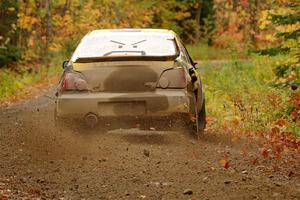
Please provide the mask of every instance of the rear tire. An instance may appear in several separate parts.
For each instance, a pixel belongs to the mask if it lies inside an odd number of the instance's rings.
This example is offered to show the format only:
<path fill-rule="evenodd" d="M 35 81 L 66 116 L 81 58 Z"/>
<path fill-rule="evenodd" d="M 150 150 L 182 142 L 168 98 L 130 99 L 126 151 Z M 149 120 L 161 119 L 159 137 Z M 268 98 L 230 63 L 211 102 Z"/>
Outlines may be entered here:
<path fill-rule="evenodd" d="M 199 140 L 200 135 L 202 135 L 206 126 L 206 111 L 205 104 L 205 100 L 204 98 L 203 103 L 200 111 L 197 111 L 197 102 L 195 97 L 195 118 L 196 118 L 192 125 L 193 134 L 196 134 Z"/>
<path fill-rule="evenodd" d="M 204 98 L 201 110 L 198 113 L 198 123 L 199 133 L 203 133 L 206 126 L 206 111 L 205 104 L 205 100 Z"/>

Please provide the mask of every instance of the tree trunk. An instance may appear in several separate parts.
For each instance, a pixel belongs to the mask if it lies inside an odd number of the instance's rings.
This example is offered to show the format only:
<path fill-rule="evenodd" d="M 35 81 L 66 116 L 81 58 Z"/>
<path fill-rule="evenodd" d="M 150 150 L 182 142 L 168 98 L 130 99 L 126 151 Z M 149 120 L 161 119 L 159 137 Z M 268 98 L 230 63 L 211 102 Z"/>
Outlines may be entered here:
<path fill-rule="evenodd" d="M 52 22 L 51 7 L 51 0 L 47 0 L 45 1 L 47 13 L 47 20 L 46 18 L 47 22 L 47 46 L 48 48 L 48 43 L 51 41 L 52 37 Z"/>
<path fill-rule="evenodd" d="M 196 34 L 195 43 L 199 43 L 200 37 L 200 28 L 201 16 L 201 12 L 203 5 L 203 0 L 199 0 L 198 3 L 198 5 L 196 15 Z"/>
<path fill-rule="evenodd" d="M 46 68 L 47 67 L 49 67 L 49 62 L 47 62 L 48 58 L 49 59 L 47 52 L 48 54 L 49 46 L 50 42 L 51 44 L 52 36 L 52 23 L 51 6 L 51 0 L 45 0 L 45 6 L 47 11 L 46 20 L 46 46 L 45 51 L 43 55 L 46 55 L 45 57 L 46 61 Z"/>
<path fill-rule="evenodd" d="M 257 34 L 259 33 L 258 25 L 258 21 L 257 14 L 258 14 L 260 10 L 259 5 L 259 1 L 257 0 L 255 0 L 251 3 L 253 4 L 252 7 L 250 3 L 249 2 L 250 10 L 250 22 L 251 31 L 250 36 L 251 46 L 252 44 L 255 48 L 256 42 L 255 34 Z"/>
<path fill-rule="evenodd" d="M 66 0 L 64 5 L 63 12 L 62 11 L 61 16 L 64 16 L 67 10 L 70 10 L 71 0 Z M 81 1 L 80 4 L 81 6 Z"/>

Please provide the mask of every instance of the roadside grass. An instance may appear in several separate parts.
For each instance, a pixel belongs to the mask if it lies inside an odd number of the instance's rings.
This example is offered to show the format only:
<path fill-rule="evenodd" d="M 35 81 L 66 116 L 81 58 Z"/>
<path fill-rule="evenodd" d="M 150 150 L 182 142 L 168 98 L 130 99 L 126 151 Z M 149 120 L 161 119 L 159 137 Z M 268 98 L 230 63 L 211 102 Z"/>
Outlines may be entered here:
<path fill-rule="evenodd" d="M 10 101 L 14 101 L 18 99 L 22 99 L 24 97 L 29 96 L 35 93 L 37 93 L 36 89 L 41 89 L 48 86 L 56 80 L 60 70 L 60 63 L 61 59 L 55 59 L 47 66 L 43 64 L 39 66 L 35 66 L 31 72 L 25 71 L 26 70 L 17 72 L 9 69 L 3 68 L 5 69 L 0 69 L 0 104 Z M 34 87 L 37 86 L 37 88 Z"/>
<path fill-rule="evenodd" d="M 230 132 L 256 133 L 273 131 L 274 127 L 282 133 L 293 133 L 300 138 L 300 123 L 292 121 L 290 117 L 291 105 L 289 101 L 290 91 L 287 89 L 278 89 L 271 86 L 271 82 L 275 77 L 273 70 L 273 66 L 279 61 L 286 58 L 280 57 L 274 58 L 258 56 L 253 56 L 251 60 L 246 62 L 234 61 L 218 63 L 214 63 L 206 62 L 202 63 L 199 69 L 202 76 L 205 87 L 205 91 L 207 106 L 208 120 L 210 120 L 212 128 L 215 128 Z"/>
<path fill-rule="evenodd" d="M 249 56 L 245 53 L 247 52 L 238 52 L 234 49 L 222 49 L 213 47 L 208 45 L 204 43 L 198 43 L 200 44 L 187 45 L 187 49 L 191 57 L 195 60 L 228 60 L 247 59 L 248 57 Z"/>

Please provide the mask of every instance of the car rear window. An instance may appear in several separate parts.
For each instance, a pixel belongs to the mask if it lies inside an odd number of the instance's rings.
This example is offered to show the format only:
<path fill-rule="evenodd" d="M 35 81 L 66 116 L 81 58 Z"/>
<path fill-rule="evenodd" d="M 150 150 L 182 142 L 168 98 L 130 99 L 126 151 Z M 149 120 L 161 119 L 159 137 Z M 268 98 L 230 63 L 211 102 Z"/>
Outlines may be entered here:
<path fill-rule="evenodd" d="M 76 62 L 77 59 L 84 58 L 93 58 L 110 57 L 151 56 L 163 56 L 173 56 L 177 54 L 177 50 L 176 43 L 173 36 L 171 34 L 167 34 L 148 32 L 108 32 L 106 33 L 96 34 L 89 36 L 85 37 L 81 42 L 75 51 L 72 57 L 72 61 Z"/>

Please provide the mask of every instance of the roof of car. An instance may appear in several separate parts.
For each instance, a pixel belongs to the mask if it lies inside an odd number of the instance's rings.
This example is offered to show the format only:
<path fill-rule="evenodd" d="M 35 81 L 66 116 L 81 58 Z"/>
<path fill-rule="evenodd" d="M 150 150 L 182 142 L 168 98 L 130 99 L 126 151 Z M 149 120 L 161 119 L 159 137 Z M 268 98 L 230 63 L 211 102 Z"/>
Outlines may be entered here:
<path fill-rule="evenodd" d="M 172 37 L 174 37 L 175 33 L 171 30 L 165 29 L 137 29 L 132 28 L 128 29 L 104 29 L 94 30 L 88 33 L 87 36 L 97 37 L 98 35 L 100 36 L 113 33 L 123 33 L 121 32 L 128 33 L 132 32 L 135 33 L 139 33 L 137 32 L 144 33 L 153 33 L 157 34 L 168 35 Z"/>

